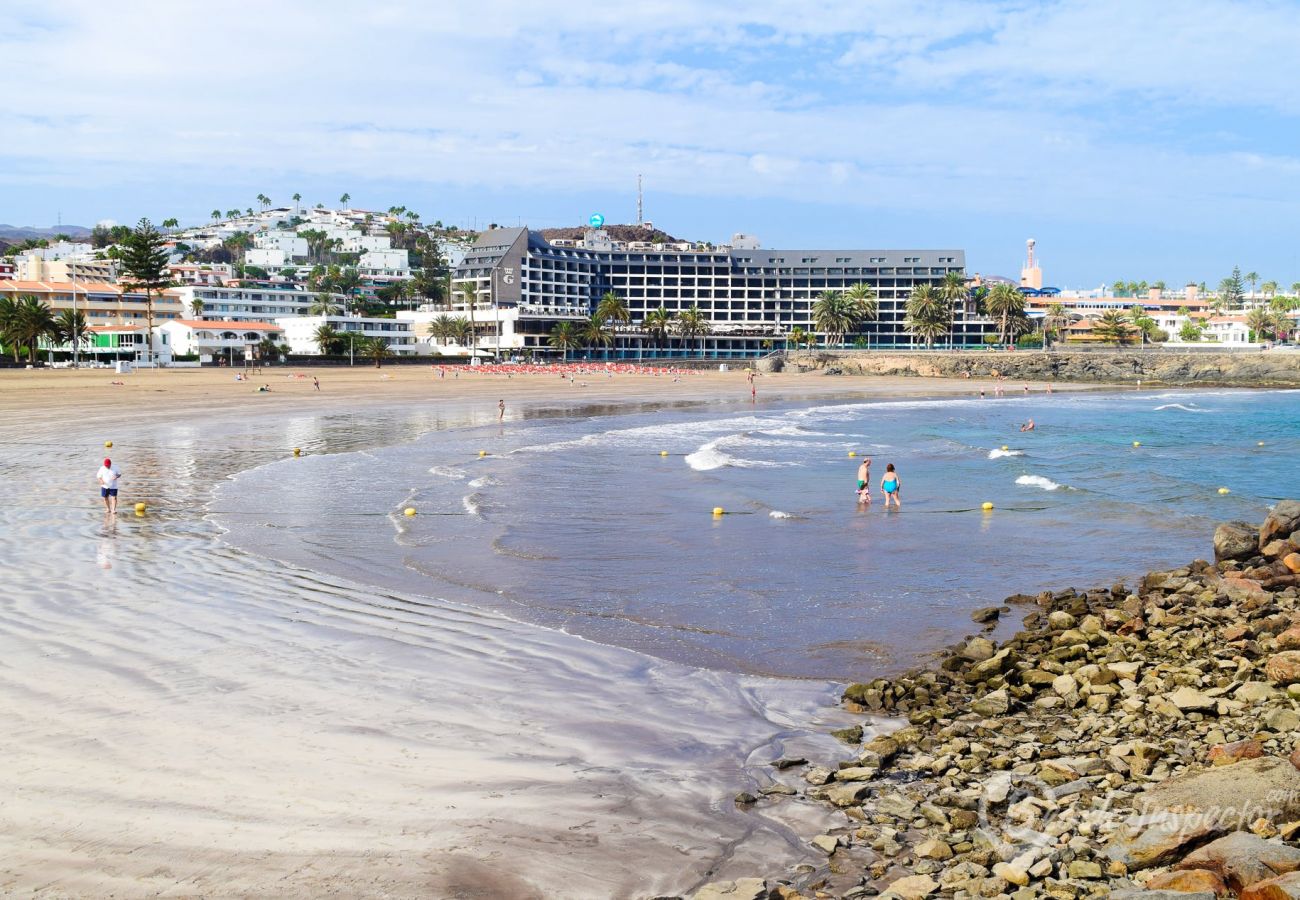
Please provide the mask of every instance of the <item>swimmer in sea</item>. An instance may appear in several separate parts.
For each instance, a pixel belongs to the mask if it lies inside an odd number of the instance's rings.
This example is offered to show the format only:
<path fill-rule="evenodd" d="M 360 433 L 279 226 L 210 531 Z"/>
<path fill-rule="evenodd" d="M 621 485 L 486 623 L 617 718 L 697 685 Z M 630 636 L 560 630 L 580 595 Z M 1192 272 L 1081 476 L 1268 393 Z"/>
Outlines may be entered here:
<path fill-rule="evenodd" d="M 871 462 L 870 458 L 866 458 L 860 465 L 857 472 L 857 490 L 859 503 L 871 504 L 870 479 L 870 468 Z"/>
<path fill-rule="evenodd" d="M 886 509 L 889 508 L 891 497 L 896 508 L 901 510 L 901 505 L 899 497 L 901 486 L 901 482 L 893 464 L 889 463 L 886 467 L 886 471 L 882 479 L 880 487 L 885 496 Z"/>
<path fill-rule="evenodd" d="M 1021 432 L 1026 432 L 1033 431 L 1036 427 L 1033 419 L 1031 418 L 1019 428 Z"/>

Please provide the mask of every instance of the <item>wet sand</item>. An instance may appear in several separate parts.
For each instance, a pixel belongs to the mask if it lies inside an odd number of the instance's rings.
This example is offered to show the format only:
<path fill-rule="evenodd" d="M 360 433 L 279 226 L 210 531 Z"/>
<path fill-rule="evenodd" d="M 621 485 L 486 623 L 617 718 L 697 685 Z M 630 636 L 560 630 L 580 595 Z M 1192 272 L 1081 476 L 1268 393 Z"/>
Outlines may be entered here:
<path fill-rule="evenodd" d="M 839 724 L 835 684 L 746 677 L 676 665 L 431 598 L 386 593 L 263 560 L 227 547 L 202 511 L 216 480 L 303 446 L 311 453 L 346 451 L 410 438 L 412 407 L 428 413 L 416 428 L 456 428 L 494 422 L 499 397 L 511 416 L 559 414 L 576 404 L 735 401 L 749 395 L 743 373 L 586 378 L 586 388 L 549 376 L 435 378 L 427 368 L 319 370 L 323 391 L 274 369 L 249 384 L 222 370 L 146 372 L 120 378 L 105 371 L 0 372 L 0 479 L 10 488 L 0 521 L 8 584 L 0 596 L 0 708 L 6 712 L 6 738 L 0 742 L 0 893 L 56 896 L 253 895 L 263 896 L 634 897 L 683 892 L 718 877 L 818 860 L 802 842 L 826 813 L 794 800 L 741 812 L 730 801 L 736 789 L 767 783 L 766 762 L 785 752 L 830 752 L 826 730 Z M 978 391 L 974 382 L 780 375 L 759 378 L 759 406 L 765 399 Z M 106 523 L 91 484 L 106 439 L 124 466 L 123 514 Z M 133 490 L 156 508 L 142 518 L 130 514 Z"/>

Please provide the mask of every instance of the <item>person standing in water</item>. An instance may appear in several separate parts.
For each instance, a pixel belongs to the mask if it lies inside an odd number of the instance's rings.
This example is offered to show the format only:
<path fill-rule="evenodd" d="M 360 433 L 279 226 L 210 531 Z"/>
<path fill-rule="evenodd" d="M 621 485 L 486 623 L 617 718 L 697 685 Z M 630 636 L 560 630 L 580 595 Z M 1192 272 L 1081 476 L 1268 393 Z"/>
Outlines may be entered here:
<path fill-rule="evenodd" d="M 900 480 L 893 463 L 886 465 L 886 471 L 882 479 L 880 486 L 885 496 L 886 509 L 888 509 L 892 498 L 895 508 L 902 510 L 899 497 L 901 486 Z"/>
<path fill-rule="evenodd" d="M 505 410 L 505 406 L 504 399 L 500 399 L 498 405 L 498 417 L 499 421 L 503 420 Z"/>
<path fill-rule="evenodd" d="M 108 514 L 115 515 L 117 510 L 118 494 L 118 486 L 121 476 L 119 471 L 110 458 L 105 458 L 101 467 L 97 473 L 96 479 L 100 487 L 102 497 Z"/>
<path fill-rule="evenodd" d="M 870 504 L 871 500 L 870 483 L 870 468 L 871 462 L 870 458 L 865 458 L 858 468 L 857 473 L 857 490 L 859 502 L 862 503 Z"/>

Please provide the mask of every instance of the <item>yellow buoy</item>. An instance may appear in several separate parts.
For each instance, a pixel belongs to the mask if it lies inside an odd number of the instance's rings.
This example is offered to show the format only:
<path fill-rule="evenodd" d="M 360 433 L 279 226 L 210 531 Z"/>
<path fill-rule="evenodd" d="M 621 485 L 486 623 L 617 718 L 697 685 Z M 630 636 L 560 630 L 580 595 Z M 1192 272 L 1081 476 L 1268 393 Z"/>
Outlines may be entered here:
<path fill-rule="evenodd" d="M 134 509 L 137 514 L 143 515 L 147 508 L 146 502 L 138 502 L 134 505 Z"/>
<path fill-rule="evenodd" d="M 416 515 L 417 511 L 414 507 L 406 507 L 403 512 L 404 516 L 408 517 L 412 517 Z"/>
<path fill-rule="evenodd" d="M 720 507 L 715 507 L 712 512 L 714 516 L 722 516 L 725 512 L 724 508 Z"/>
<path fill-rule="evenodd" d="M 477 453 L 480 458 L 485 457 L 489 454 L 486 450 L 481 450 Z"/>
<path fill-rule="evenodd" d="M 110 440 L 108 440 L 104 442 L 104 447 L 107 448 L 112 448 L 114 443 Z"/>
<path fill-rule="evenodd" d="M 663 450 L 658 454 L 662 457 L 665 457 L 669 455 L 668 451 L 664 450 Z"/>
<path fill-rule="evenodd" d="M 986 511 L 990 511 L 994 509 L 994 503 L 985 501 L 981 506 L 982 510 Z"/>
<path fill-rule="evenodd" d="M 1009 446 L 1007 445 L 1001 445 L 1001 450 L 1005 452 L 1009 450 Z"/>
<path fill-rule="evenodd" d="M 296 447 L 293 450 L 293 457 L 300 457 L 301 453 L 301 449 Z"/>
<path fill-rule="evenodd" d="M 848 451 L 848 457 L 856 457 L 856 451 Z"/>
<path fill-rule="evenodd" d="M 1259 447 L 1265 446 L 1265 442 L 1261 441 L 1260 440 L 1257 444 L 1257 446 L 1261 446 Z"/>
<path fill-rule="evenodd" d="M 1137 441 L 1132 442 L 1132 446 L 1136 448 L 1141 446 L 1141 442 Z"/>
<path fill-rule="evenodd" d="M 1217 492 L 1221 495 L 1225 495 L 1230 493 L 1230 490 L 1226 487 L 1220 487 Z"/>

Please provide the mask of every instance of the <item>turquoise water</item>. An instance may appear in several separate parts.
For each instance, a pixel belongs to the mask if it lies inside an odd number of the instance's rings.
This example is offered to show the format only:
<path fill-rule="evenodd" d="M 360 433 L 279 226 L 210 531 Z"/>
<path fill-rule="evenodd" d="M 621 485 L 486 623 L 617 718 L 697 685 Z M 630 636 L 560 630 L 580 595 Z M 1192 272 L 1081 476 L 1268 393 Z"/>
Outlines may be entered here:
<path fill-rule="evenodd" d="M 560 411 L 479 429 L 431 433 L 402 446 L 280 462 L 244 473 L 223 487 L 216 507 L 241 512 L 218 517 L 232 542 L 261 554 L 383 586 L 492 607 L 512 616 L 693 665 L 747 672 L 844 680 L 897 670 L 973 630 L 968 612 L 1014 593 L 1109 583 L 1209 554 L 1212 525 L 1224 519 L 1260 520 L 1275 499 L 1299 493 L 1293 473 L 1300 448 L 1300 391 L 1169 391 L 649 409 L 622 415 L 600 410 Z M 903 483 L 901 512 L 856 503 L 854 474 L 863 454 L 871 457 L 874 484 L 892 461 Z M 355 515 L 361 494 L 367 507 L 390 511 L 378 518 Z M 1038 428 L 1022 435 L 1018 425 L 1032 416 Z M 408 504 L 421 510 L 415 519 L 398 514 Z"/>

